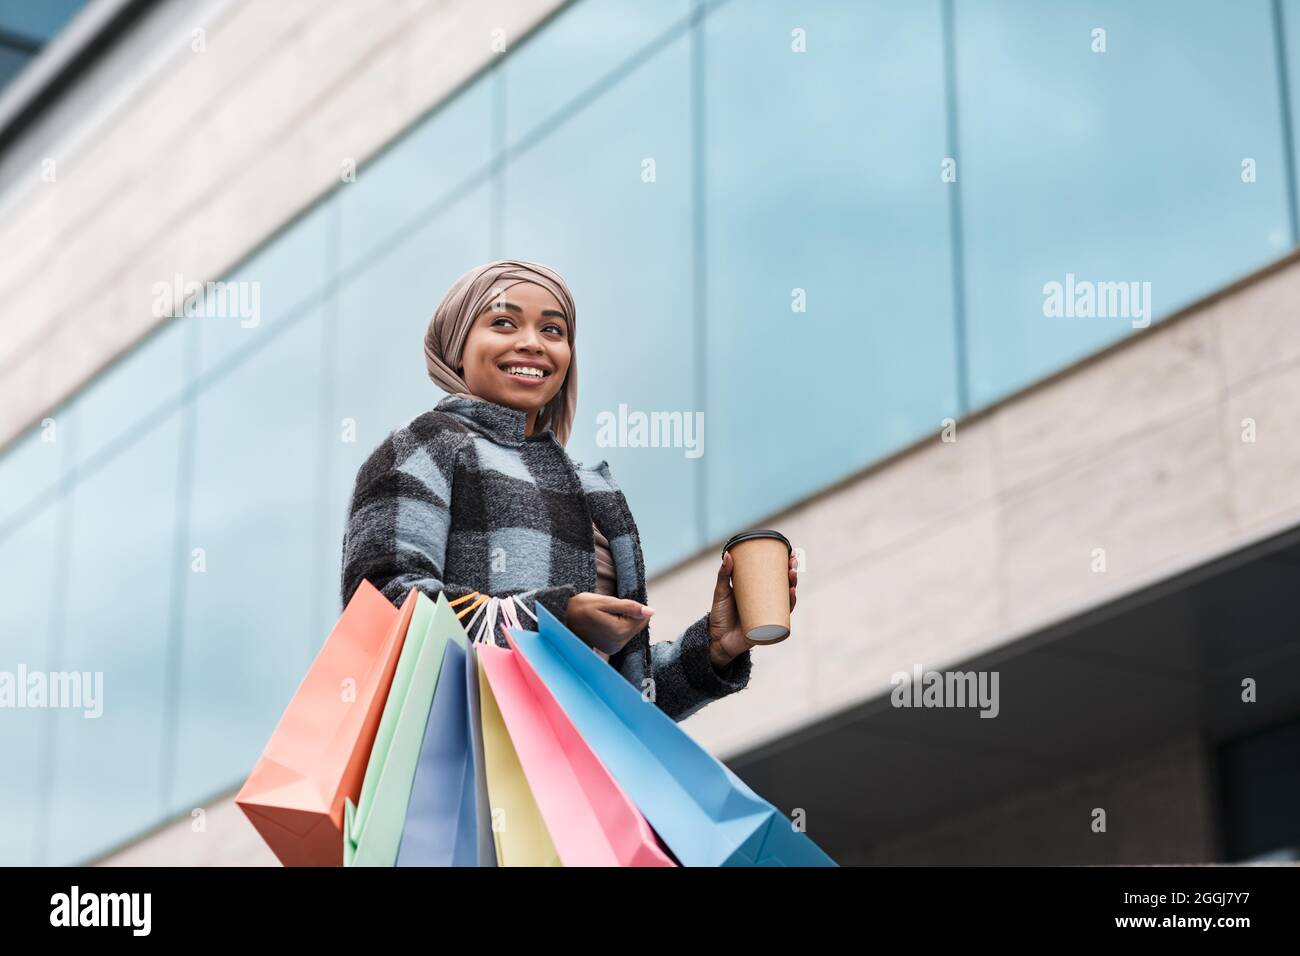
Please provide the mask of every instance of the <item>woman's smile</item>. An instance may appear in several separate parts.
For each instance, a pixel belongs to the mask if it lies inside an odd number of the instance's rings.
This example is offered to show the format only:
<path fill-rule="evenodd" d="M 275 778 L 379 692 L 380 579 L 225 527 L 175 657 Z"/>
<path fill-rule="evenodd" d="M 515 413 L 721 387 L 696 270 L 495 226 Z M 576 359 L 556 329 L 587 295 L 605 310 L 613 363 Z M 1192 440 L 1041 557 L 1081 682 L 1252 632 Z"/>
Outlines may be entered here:
<path fill-rule="evenodd" d="M 517 383 L 530 388 L 540 387 L 553 372 L 548 365 L 534 361 L 519 359 L 510 359 L 498 364 L 499 370 Z"/>

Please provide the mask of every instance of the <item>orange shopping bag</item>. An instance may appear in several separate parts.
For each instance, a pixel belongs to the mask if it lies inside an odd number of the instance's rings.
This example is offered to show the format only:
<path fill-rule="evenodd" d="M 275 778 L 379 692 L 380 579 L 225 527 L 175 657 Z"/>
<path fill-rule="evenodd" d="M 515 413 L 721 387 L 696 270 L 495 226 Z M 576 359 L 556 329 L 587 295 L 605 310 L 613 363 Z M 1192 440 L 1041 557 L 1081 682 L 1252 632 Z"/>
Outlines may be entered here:
<path fill-rule="evenodd" d="M 417 602 L 418 591 L 412 587 L 400 611 L 367 581 L 363 580 L 297 689 L 256 766 L 236 797 L 236 801 L 284 866 L 342 865 L 344 799 L 356 801 L 410 620 Z"/>

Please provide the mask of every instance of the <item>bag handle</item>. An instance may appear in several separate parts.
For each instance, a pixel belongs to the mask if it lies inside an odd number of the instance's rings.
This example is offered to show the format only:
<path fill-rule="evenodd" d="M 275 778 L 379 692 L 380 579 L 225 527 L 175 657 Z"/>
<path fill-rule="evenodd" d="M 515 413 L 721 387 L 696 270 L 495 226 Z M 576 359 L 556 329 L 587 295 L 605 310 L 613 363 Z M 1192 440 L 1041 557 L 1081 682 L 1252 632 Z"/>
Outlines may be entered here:
<path fill-rule="evenodd" d="M 450 606 L 454 607 L 472 599 L 477 599 L 467 607 L 457 612 L 457 618 L 463 620 L 465 616 L 479 607 L 487 600 L 487 596 L 483 595 L 479 591 L 474 591 L 449 602 Z"/>
<path fill-rule="evenodd" d="M 455 604 L 462 603 L 473 597 L 478 597 L 472 604 L 456 614 L 460 620 L 474 611 L 465 628 L 470 637 L 470 643 L 485 642 L 494 632 L 499 619 L 503 634 L 507 626 L 523 630 L 516 608 L 523 610 L 535 623 L 539 623 L 537 617 L 517 595 L 510 595 L 506 598 L 484 595 L 479 592 L 473 592 L 450 603 Z"/>
<path fill-rule="evenodd" d="M 499 600 L 493 596 L 486 596 L 466 629 L 470 637 L 470 643 L 481 643 L 485 633 L 491 633 L 490 629 L 496 617 Z"/>
<path fill-rule="evenodd" d="M 507 630 L 507 625 L 511 628 L 522 630 L 517 612 L 515 610 L 515 606 L 519 599 L 512 594 L 508 600 L 503 600 L 501 605 L 502 615 L 502 619 L 501 628 L 503 635 L 508 637 Z"/>

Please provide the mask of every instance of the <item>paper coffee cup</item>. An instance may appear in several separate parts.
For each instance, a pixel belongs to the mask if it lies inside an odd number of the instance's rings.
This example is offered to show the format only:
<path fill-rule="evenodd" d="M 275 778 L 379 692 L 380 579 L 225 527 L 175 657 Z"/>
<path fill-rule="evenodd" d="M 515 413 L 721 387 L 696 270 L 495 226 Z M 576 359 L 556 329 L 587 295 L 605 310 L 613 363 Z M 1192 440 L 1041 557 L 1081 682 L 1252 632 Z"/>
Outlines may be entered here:
<path fill-rule="evenodd" d="M 732 584 L 744 634 L 750 640 L 760 644 L 774 644 L 787 638 L 790 634 L 789 559 L 792 549 L 788 540 L 778 532 L 771 530 L 751 530 L 734 535 L 724 546 L 723 555 L 730 551 L 733 557 Z"/>

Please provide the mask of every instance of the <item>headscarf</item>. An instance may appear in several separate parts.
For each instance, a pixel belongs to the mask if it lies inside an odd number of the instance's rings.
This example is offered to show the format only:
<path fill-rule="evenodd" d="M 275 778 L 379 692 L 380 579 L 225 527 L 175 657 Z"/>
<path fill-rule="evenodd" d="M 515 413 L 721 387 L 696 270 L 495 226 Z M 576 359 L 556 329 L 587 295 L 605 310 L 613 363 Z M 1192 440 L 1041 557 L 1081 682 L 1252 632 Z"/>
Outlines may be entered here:
<path fill-rule="evenodd" d="M 567 317 L 567 335 L 572 354 L 567 374 L 559 392 L 539 411 L 535 423 L 535 433 L 550 427 L 562 445 L 567 443 L 576 413 L 577 385 L 575 334 L 576 311 L 569 287 L 558 273 L 543 264 L 522 260 L 498 260 L 471 269 L 459 277 L 448 290 L 431 319 L 424 340 L 425 357 L 430 379 L 449 394 L 483 400 L 471 393 L 458 369 L 462 364 L 464 345 L 475 317 L 513 285 L 528 282 L 542 286 L 555 297 Z"/>

